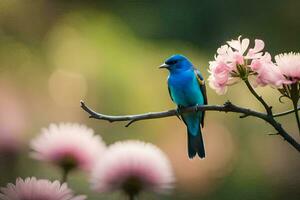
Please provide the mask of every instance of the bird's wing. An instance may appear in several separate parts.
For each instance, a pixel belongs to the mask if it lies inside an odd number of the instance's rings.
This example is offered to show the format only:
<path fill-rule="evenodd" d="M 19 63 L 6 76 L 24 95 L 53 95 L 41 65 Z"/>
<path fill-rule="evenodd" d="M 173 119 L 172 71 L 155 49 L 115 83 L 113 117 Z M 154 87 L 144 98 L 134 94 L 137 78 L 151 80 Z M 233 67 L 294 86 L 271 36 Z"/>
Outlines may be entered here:
<path fill-rule="evenodd" d="M 169 85 L 168 87 L 168 91 L 171 99 L 174 103 L 174 99 L 173 99 L 171 91 Z"/>
<path fill-rule="evenodd" d="M 169 95 L 172 101 L 174 102 L 174 98 L 172 97 L 172 93 L 169 86 L 168 85 L 168 89 Z M 178 112 L 181 107 L 182 106 L 178 105 L 177 112 L 177 114 L 176 115 L 179 120 L 181 120 L 181 118 L 179 114 L 178 113 Z"/>
<path fill-rule="evenodd" d="M 207 100 L 206 88 L 205 81 L 199 70 L 195 69 L 194 68 L 194 72 L 197 78 L 200 88 L 201 91 L 203 95 L 204 101 L 204 105 L 207 105 L 208 101 Z M 203 111 L 202 122 L 201 120 L 202 129 L 204 126 L 204 121 L 205 111 Z"/>

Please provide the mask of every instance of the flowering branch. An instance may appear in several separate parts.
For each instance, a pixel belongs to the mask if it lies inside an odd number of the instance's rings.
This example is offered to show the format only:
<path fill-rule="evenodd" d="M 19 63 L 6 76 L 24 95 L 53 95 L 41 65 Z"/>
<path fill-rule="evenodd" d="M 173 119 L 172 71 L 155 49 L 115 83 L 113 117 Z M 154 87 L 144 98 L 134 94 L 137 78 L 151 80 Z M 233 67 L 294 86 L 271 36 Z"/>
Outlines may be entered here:
<path fill-rule="evenodd" d="M 270 124 L 278 133 L 285 140 L 291 145 L 300 153 L 300 144 L 287 132 L 283 129 L 281 124 L 275 120 L 273 115 L 270 115 L 256 111 L 246 108 L 235 105 L 228 101 L 222 105 L 200 105 L 181 109 L 180 112 L 183 113 L 202 111 L 209 111 L 230 112 L 244 114 L 241 116 L 251 116 L 256 117 L 262 119 Z M 178 116 L 179 112 L 175 109 L 166 111 L 158 112 L 151 112 L 143 114 L 132 115 L 114 116 L 101 114 L 94 111 L 90 108 L 81 100 L 81 108 L 89 114 L 89 118 L 93 118 L 95 119 L 109 121 L 109 122 L 124 121 L 129 122 L 126 124 L 126 128 L 133 123 L 138 121 L 152 119 L 162 118 L 174 116 Z M 280 117 L 284 114 L 280 113 Z M 284 116 L 286 112 L 285 111 Z"/>
<path fill-rule="evenodd" d="M 93 111 L 81 101 L 81 107 L 90 114 L 90 118 L 109 121 L 109 122 L 120 121 L 127 121 L 126 127 L 137 121 L 149 119 L 164 118 L 164 117 L 177 116 L 182 113 L 201 111 L 207 111 L 232 112 L 242 114 L 239 118 L 244 118 L 249 116 L 253 116 L 261 119 L 270 124 L 276 130 L 276 134 L 282 137 L 300 153 L 300 145 L 282 126 L 275 118 L 286 115 L 291 113 L 295 113 L 299 131 L 300 133 L 300 118 L 298 112 L 298 103 L 300 96 L 300 72 L 299 68 L 300 58 L 300 54 L 290 53 L 275 56 L 276 63 L 273 63 L 271 55 L 267 52 L 263 52 L 264 41 L 256 39 L 253 48 L 249 48 L 249 39 L 239 39 L 229 41 L 218 49 L 214 60 L 209 62 L 209 69 L 210 75 L 208 79 L 209 86 L 219 94 L 226 93 L 228 86 L 238 83 L 242 79 L 251 93 L 265 108 L 265 113 L 255 111 L 247 108 L 237 106 L 228 101 L 223 105 L 202 105 L 181 109 L 179 114 L 177 110 L 172 110 L 160 112 L 154 112 L 136 115 L 115 116 L 105 115 Z M 281 113 L 273 114 L 272 109 L 263 98 L 255 90 L 249 82 L 250 75 L 255 82 L 255 86 L 272 86 L 272 88 L 277 88 L 283 97 L 287 97 L 293 101 L 294 110 Z"/>

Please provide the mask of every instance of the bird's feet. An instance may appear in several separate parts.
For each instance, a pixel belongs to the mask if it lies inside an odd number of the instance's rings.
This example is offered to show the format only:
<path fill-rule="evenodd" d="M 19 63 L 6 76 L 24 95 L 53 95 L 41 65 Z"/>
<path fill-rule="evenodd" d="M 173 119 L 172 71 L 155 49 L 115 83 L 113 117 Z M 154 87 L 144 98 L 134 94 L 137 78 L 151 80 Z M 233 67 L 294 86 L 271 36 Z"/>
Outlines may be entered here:
<path fill-rule="evenodd" d="M 181 116 L 180 118 L 181 114 L 181 107 L 178 106 L 176 110 L 177 111 L 176 114 L 177 118 L 181 120 Z"/>
<path fill-rule="evenodd" d="M 200 110 L 198 108 L 199 104 L 196 104 L 194 107 L 195 112 L 198 112 Z"/>

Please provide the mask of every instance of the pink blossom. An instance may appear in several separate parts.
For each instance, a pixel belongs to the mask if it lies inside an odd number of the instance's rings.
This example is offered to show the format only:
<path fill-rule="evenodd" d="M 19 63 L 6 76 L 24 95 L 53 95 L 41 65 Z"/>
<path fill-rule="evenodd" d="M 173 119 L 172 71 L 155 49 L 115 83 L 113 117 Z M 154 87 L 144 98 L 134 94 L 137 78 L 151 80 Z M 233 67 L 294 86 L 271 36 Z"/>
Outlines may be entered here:
<path fill-rule="evenodd" d="M 81 195 L 79 196 L 75 196 L 72 190 L 68 188 L 67 184 L 65 183 L 61 185 L 59 181 L 50 182 L 49 180 L 43 179 L 38 180 L 34 177 L 30 178 L 26 178 L 25 180 L 18 178 L 15 185 L 11 183 L 7 184 L 7 188 L 0 188 L 0 200 L 83 200 L 87 198 Z"/>
<path fill-rule="evenodd" d="M 285 84 L 285 79 L 283 75 L 281 73 L 278 67 L 273 63 L 271 59 L 271 55 L 269 53 L 265 53 L 265 55 L 258 59 L 255 59 L 251 61 L 250 67 L 253 71 L 257 73 L 256 78 L 256 85 L 254 86 L 258 85 L 263 86 L 270 85 L 274 87 L 281 87 L 284 82 Z"/>
<path fill-rule="evenodd" d="M 249 45 L 249 40 L 250 39 L 246 38 L 241 41 L 241 35 L 240 37 L 239 35 L 238 40 L 232 40 L 227 42 L 227 43 L 232 49 L 237 50 L 234 52 L 240 53 L 238 54 L 243 55 L 247 49 Z"/>
<path fill-rule="evenodd" d="M 41 134 L 31 141 L 31 147 L 33 151 L 30 155 L 35 159 L 44 161 L 58 165 L 62 167 L 65 167 L 64 165 L 68 165 L 67 167 L 76 168 L 88 171 L 92 169 L 98 158 L 104 153 L 105 149 L 105 145 L 100 136 L 98 135 L 94 135 L 93 129 L 90 129 L 83 125 L 67 123 L 66 124 L 61 124 L 57 125 L 51 124 L 48 129 L 43 129 Z"/>
<path fill-rule="evenodd" d="M 237 65 L 241 66 L 245 65 L 245 61 L 250 58 L 249 54 L 245 55 L 249 45 L 249 39 L 247 38 L 241 40 L 241 36 L 239 36 L 237 40 L 232 40 L 227 42 L 227 45 L 224 45 L 217 49 L 217 54 L 214 61 L 209 61 L 209 69 L 210 75 L 208 79 L 210 87 L 215 90 L 219 94 L 224 94 L 227 90 L 227 86 L 234 84 L 238 82 L 238 74 Z M 255 47 L 251 51 L 252 56 L 258 55 L 260 47 L 258 46 L 262 43 L 256 42 Z M 234 77 L 233 74 L 237 74 Z"/>
<path fill-rule="evenodd" d="M 164 153 L 157 147 L 151 144 L 138 141 L 126 141 L 122 142 L 117 142 L 109 147 L 97 166 L 93 171 L 91 181 L 93 189 L 99 192 L 107 192 L 121 189 L 128 194 L 128 193 L 133 192 L 137 193 L 141 190 L 150 190 L 156 192 L 165 192 L 171 188 L 174 180 L 172 169 L 168 159 Z"/>
<path fill-rule="evenodd" d="M 208 79 L 210 87 L 215 90 L 219 94 L 224 94 L 227 90 L 227 86 L 237 83 L 241 79 L 248 78 L 252 79 L 254 75 L 255 82 L 253 86 L 261 86 L 270 85 L 276 87 L 281 87 L 284 81 L 284 77 L 283 77 L 278 69 L 271 60 L 270 54 L 266 52 L 261 52 L 264 48 L 264 41 L 255 38 L 254 47 L 249 49 L 249 44 L 250 42 L 248 38 L 242 39 L 240 35 L 237 40 L 228 41 L 226 45 L 221 46 L 217 51 L 217 55 L 215 56 L 215 60 L 209 62 L 209 69 L 210 75 Z"/>
<path fill-rule="evenodd" d="M 255 39 L 255 43 L 254 48 L 250 48 L 246 56 L 246 58 L 250 59 L 261 58 L 261 57 L 263 53 L 261 51 L 263 50 L 264 46 L 264 41 L 257 39 Z"/>
<path fill-rule="evenodd" d="M 210 67 L 210 72 L 212 75 L 208 77 L 209 84 L 211 88 L 215 89 L 218 94 L 223 94 L 227 91 L 227 87 L 229 84 L 230 79 L 233 79 L 230 77 L 231 67 L 221 60 L 215 60 L 217 61 L 212 61 L 208 64 L 210 64 L 209 69 Z"/>
<path fill-rule="evenodd" d="M 289 53 L 287 53 L 276 55 L 275 58 L 276 63 L 281 73 L 289 80 L 295 81 L 299 81 L 300 79 L 300 55 L 299 53 L 295 53 L 291 52 Z"/>

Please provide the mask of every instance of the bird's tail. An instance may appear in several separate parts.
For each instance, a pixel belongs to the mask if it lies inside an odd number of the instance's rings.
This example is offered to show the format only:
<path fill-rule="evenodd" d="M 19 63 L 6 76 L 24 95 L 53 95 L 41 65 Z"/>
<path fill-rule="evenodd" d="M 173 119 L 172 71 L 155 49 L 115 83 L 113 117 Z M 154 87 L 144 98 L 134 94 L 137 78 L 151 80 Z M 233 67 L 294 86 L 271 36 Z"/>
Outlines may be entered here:
<path fill-rule="evenodd" d="M 188 154 L 190 159 L 196 156 L 196 152 L 200 158 L 204 158 L 205 156 L 205 151 L 204 144 L 201 131 L 201 129 L 199 126 L 199 133 L 196 135 L 191 134 L 189 131 L 190 130 L 186 130 L 188 131 Z"/>

